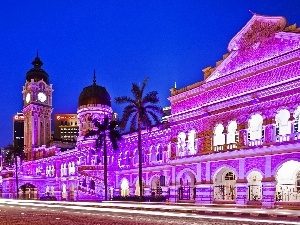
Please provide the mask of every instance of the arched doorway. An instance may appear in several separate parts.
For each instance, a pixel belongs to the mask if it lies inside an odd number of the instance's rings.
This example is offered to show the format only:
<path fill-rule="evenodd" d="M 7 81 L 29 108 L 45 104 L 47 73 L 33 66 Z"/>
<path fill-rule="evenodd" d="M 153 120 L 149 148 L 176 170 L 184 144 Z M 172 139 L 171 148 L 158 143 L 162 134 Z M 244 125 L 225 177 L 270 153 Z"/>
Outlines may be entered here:
<path fill-rule="evenodd" d="M 67 196 L 67 189 L 66 184 L 62 184 L 62 200 L 66 200 Z"/>
<path fill-rule="evenodd" d="M 157 195 L 161 195 L 162 193 L 162 189 L 160 181 L 160 177 L 156 176 L 152 179 L 151 184 L 151 195 L 153 196 Z"/>
<path fill-rule="evenodd" d="M 75 189 L 74 184 L 71 184 L 69 190 L 69 199 L 67 200 L 74 201 L 75 197 Z"/>
<path fill-rule="evenodd" d="M 247 177 L 248 185 L 247 200 L 250 201 L 261 201 L 262 199 L 262 178 L 263 178 L 262 174 L 258 171 L 252 171 Z"/>
<path fill-rule="evenodd" d="M 140 196 L 140 192 L 139 179 L 137 179 L 135 185 L 135 194 L 136 196 Z M 145 183 L 143 179 L 142 182 L 142 186 L 143 184 L 142 189 L 143 192 L 142 195 L 144 195 L 144 189 Z"/>
<path fill-rule="evenodd" d="M 292 160 L 291 160 L 282 164 L 282 165 L 279 169 L 276 174 L 276 182 L 277 180 L 276 189 L 276 201 L 279 202 L 300 202 L 300 162 Z"/>
<path fill-rule="evenodd" d="M 129 196 L 129 184 L 128 180 L 124 178 L 121 183 L 121 196 L 126 197 L 124 196 Z"/>
<path fill-rule="evenodd" d="M 183 201 L 195 200 L 196 195 L 195 191 L 196 191 L 195 187 L 196 179 L 194 174 L 190 171 L 186 171 L 180 176 L 179 181 L 180 186 L 178 189 L 178 200 Z"/>
<path fill-rule="evenodd" d="M 28 200 L 31 199 L 37 199 L 37 187 L 36 189 L 35 185 L 28 183 L 24 184 L 19 187 L 19 198 Z"/>
<path fill-rule="evenodd" d="M 234 172 L 229 168 L 225 167 L 218 171 L 216 175 L 215 174 L 214 185 L 214 200 L 217 201 L 235 201 L 236 197 L 236 176 Z"/>

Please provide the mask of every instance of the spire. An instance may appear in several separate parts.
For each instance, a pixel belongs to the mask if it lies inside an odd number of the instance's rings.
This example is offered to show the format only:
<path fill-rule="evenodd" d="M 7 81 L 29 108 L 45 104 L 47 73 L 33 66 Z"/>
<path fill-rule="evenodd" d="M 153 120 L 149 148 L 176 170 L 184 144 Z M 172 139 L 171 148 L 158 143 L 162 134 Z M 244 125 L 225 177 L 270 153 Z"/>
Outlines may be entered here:
<path fill-rule="evenodd" d="M 40 69 L 43 64 L 43 63 L 40 59 L 38 55 L 38 50 L 35 58 L 33 62 L 32 61 L 32 65 L 35 67 L 33 68 L 37 68 Z"/>
<path fill-rule="evenodd" d="M 256 15 L 256 13 L 252 12 L 249 8 L 248 12 L 249 10 L 249 13 L 253 14 L 251 15 Z"/>
<path fill-rule="evenodd" d="M 96 74 L 94 69 L 93 83 L 93 85 L 96 85 Z"/>

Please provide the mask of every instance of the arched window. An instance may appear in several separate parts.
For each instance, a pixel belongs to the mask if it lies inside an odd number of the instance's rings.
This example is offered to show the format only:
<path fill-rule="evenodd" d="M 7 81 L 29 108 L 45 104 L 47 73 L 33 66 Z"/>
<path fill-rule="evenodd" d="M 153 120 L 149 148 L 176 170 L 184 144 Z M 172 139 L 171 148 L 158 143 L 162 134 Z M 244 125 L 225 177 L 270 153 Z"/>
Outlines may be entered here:
<path fill-rule="evenodd" d="M 294 113 L 294 133 L 299 133 L 300 131 L 300 126 L 299 122 L 300 122 L 299 118 L 300 114 L 300 107 L 298 107 Z"/>
<path fill-rule="evenodd" d="M 178 135 L 177 140 L 177 155 L 180 156 L 185 156 L 186 154 L 186 134 L 184 132 L 180 132 Z"/>
<path fill-rule="evenodd" d="M 161 145 L 160 144 L 157 151 L 156 160 L 158 161 L 162 161 L 163 157 L 163 149 Z"/>
<path fill-rule="evenodd" d="M 215 146 L 224 145 L 225 143 L 225 135 L 223 134 L 224 128 L 222 124 L 218 124 L 215 128 L 213 140 L 213 146 Z"/>
<path fill-rule="evenodd" d="M 290 114 L 288 110 L 284 109 L 285 110 L 280 110 L 278 114 L 277 114 L 275 118 L 276 122 L 276 135 L 284 135 L 291 134 L 291 123 L 289 122 Z"/>
<path fill-rule="evenodd" d="M 151 148 L 151 162 L 153 162 L 157 160 L 156 155 L 156 149 L 153 145 Z"/>
<path fill-rule="evenodd" d="M 136 149 L 134 153 L 134 164 L 138 164 L 139 163 L 139 159 L 138 150 Z"/>
<path fill-rule="evenodd" d="M 197 146 L 196 131 L 194 130 L 192 130 L 188 132 L 188 144 L 187 142 L 188 148 L 188 155 L 193 155 L 197 153 Z"/>
<path fill-rule="evenodd" d="M 300 190 L 300 171 L 299 171 L 296 176 L 296 187 L 298 193 Z"/>
<path fill-rule="evenodd" d="M 128 180 L 124 178 L 121 183 L 121 196 L 128 196 L 129 194 L 129 184 Z"/>
<path fill-rule="evenodd" d="M 223 179 L 228 180 L 235 180 L 235 176 L 233 172 L 228 172 L 225 176 L 225 178 Z"/>
<path fill-rule="evenodd" d="M 263 119 L 261 115 L 259 114 L 254 114 L 256 115 L 252 115 L 250 120 L 249 121 L 248 138 L 248 140 L 256 140 L 264 138 L 264 130 L 262 126 L 263 122 Z"/>
<path fill-rule="evenodd" d="M 228 131 L 227 136 L 227 144 L 236 143 L 238 142 L 238 136 L 237 127 L 237 123 L 236 121 L 232 121 L 228 124 L 227 131 Z"/>

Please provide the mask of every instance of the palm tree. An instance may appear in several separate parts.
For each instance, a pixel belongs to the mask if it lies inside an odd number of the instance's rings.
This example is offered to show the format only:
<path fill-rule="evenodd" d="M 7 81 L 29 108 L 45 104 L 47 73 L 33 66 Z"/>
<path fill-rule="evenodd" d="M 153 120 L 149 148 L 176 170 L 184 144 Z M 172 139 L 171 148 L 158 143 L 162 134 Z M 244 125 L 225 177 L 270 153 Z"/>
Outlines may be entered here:
<path fill-rule="evenodd" d="M 19 194 L 18 189 L 19 191 L 18 182 L 18 172 L 17 157 L 21 157 L 20 158 L 22 161 L 24 158 L 24 151 L 23 146 L 19 146 L 15 141 L 14 144 L 9 145 L 3 149 L 7 150 L 6 151 L 5 156 L 5 161 L 11 163 L 14 159 L 15 169 L 16 183 L 17 199 L 19 198 Z"/>
<path fill-rule="evenodd" d="M 130 131 L 138 131 L 138 145 L 139 167 L 139 184 L 140 200 L 142 200 L 143 195 L 142 172 L 142 162 L 143 164 L 142 155 L 143 157 L 142 146 L 141 133 L 142 129 L 150 129 L 153 125 L 158 125 L 160 122 L 160 117 L 162 114 L 162 108 L 156 105 L 159 103 L 158 93 L 156 91 L 152 91 L 144 95 L 144 91 L 148 81 L 148 78 L 146 78 L 141 85 L 134 83 L 133 82 L 131 91 L 134 97 L 132 98 L 125 96 L 116 98 L 116 103 L 120 104 L 124 103 L 128 105 L 124 108 L 120 126 L 123 131 L 129 122 L 130 120 Z"/>
<path fill-rule="evenodd" d="M 99 153 L 99 148 L 100 150 L 103 145 L 104 166 L 104 177 L 105 197 L 105 201 L 107 201 L 108 192 L 107 177 L 107 142 L 109 139 L 111 143 L 114 150 L 118 150 L 118 142 L 121 138 L 121 135 L 118 128 L 118 121 L 114 120 L 115 119 L 111 120 L 107 117 L 104 118 L 103 123 L 102 123 L 97 119 L 92 119 L 90 116 L 89 120 L 93 122 L 95 128 L 89 131 L 85 135 L 85 137 L 97 136 L 96 143 L 96 149 Z"/>

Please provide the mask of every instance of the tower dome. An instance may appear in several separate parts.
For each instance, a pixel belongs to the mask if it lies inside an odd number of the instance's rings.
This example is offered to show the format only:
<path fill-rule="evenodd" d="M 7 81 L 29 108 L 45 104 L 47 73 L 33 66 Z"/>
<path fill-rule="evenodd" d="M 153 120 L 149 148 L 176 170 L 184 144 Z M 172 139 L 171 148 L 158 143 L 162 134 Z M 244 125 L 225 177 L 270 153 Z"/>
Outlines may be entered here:
<path fill-rule="evenodd" d="M 105 88 L 96 84 L 96 76 L 94 71 L 94 75 L 93 84 L 90 86 L 85 87 L 80 94 L 78 102 L 78 107 L 85 105 L 94 104 L 98 104 L 105 105 L 111 107 L 111 99 L 109 94 Z"/>
<path fill-rule="evenodd" d="M 30 82 L 33 78 L 35 82 L 36 81 L 44 80 L 45 83 L 49 84 L 49 77 L 45 70 L 41 69 L 41 67 L 43 64 L 43 63 L 38 56 L 38 52 L 37 55 L 32 63 L 32 65 L 35 67 L 31 69 L 26 73 L 26 80 Z"/>

